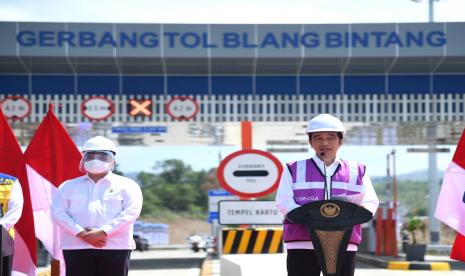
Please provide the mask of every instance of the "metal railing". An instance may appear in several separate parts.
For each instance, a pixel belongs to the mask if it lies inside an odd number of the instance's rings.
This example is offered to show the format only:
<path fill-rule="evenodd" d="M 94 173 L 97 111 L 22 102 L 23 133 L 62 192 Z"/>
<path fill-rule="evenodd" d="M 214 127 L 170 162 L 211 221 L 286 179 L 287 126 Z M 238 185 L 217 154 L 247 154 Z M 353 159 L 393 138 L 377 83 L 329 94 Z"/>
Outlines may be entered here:
<path fill-rule="evenodd" d="M 426 122 L 433 121 L 440 122 L 465 121 L 465 93 L 461 94 L 370 94 L 348 95 L 262 95 L 258 96 L 246 95 L 190 95 L 199 103 L 199 113 L 190 121 L 197 122 L 232 122 L 248 120 L 257 122 L 294 121 L 302 122 L 320 113 L 330 113 L 340 118 L 345 122 L 381 123 L 388 122 Z M 173 121 L 165 110 L 165 104 L 174 96 L 152 95 L 110 95 L 100 94 L 113 102 L 115 106 L 115 113 L 103 122 L 122 122 L 126 123 L 139 122 L 168 122 Z M 48 110 L 48 104 L 53 103 L 59 106 L 55 111 L 60 120 L 65 123 L 75 123 L 91 121 L 81 113 L 81 103 L 92 95 L 19 95 L 32 102 L 32 113 L 22 121 L 33 123 L 40 122 Z M 152 103 L 152 114 L 148 116 L 130 116 L 128 110 L 128 100 L 133 98 L 140 99 L 150 99 Z"/>

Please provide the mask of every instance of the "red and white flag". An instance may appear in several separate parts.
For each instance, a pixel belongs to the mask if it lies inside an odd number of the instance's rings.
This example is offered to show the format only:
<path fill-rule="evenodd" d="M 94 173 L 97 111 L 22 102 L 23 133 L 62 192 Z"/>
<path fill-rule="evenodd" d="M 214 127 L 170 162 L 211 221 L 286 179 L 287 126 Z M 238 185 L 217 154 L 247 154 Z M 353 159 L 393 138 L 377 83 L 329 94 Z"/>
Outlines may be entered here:
<path fill-rule="evenodd" d="M 451 259 L 455 259 L 460 261 L 465 262 L 465 236 L 460 234 L 458 232 L 453 246 L 451 252 L 450 257 Z"/>
<path fill-rule="evenodd" d="M 435 217 L 439 220 L 455 230 L 458 234 L 451 253 L 451 258 L 457 259 L 465 262 L 465 239 L 459 235 L 465 236 L 465 132 L 464 130 L 458 144 L 452 160 L 445 173 L 435 212 Z"/>
<path fill-rule="evenodd" d="M 14 176 L 19 179 L 22 189 L 24 203 L 21 217 L 15 225 L 15 235 L 13 265 L 13 270 L 12 275 L 24 275 L 35 276 L 37 264 L 36 257 L 36 244 L 30 193 L 24 157 L 22 151 L 14 134 L 0 108 L 0 171 L 7 174 Z"/>
<path fill-rule="evenodd" d="M 52 198 L 60 184 L 69 179 L 77 177 L 83 174 L 79 170 L 79 165 L 81 158 L 81 154 L 67 132 L 54 113 L 50 105 L 49 110 L 30 142 L 25 152 L 25 156 L 31 192 L 34 196 L 32 198 L 32 208 L 34 215 L 34 223 L 36 231 L 36 237 L 42 242 L 54 259 L 61 261 L 61 275 L 64 275 L 64 264 L 59 241 L 59 231 L 58 226 L 54 224 L 51 216 L 50 207 Z"/>

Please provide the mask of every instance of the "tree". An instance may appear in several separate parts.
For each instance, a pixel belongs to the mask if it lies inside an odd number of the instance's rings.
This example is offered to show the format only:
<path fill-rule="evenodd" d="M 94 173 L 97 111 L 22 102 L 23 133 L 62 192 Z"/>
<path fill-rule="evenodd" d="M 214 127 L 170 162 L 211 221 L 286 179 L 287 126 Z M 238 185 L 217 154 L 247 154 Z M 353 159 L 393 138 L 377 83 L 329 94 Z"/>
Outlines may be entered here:
<path fill-rule="evenodd" d="M 208 172 L 204 171 L 197 172 L 192 170 L 192 168 L 181 160 L 172 159 L 161 162 L 157 162 L 154 168 L 156 173 L 150 173 L 142 172 L 137 176 L 144 195 L 144 202 L 142 211 L 142 215 L 156 215 L 157 213 L 169 211 L 179 213 L 198 216 L 206 216 L 208 204 L 208 195 L 207 191 L 211 186 L 204 183 L 213 183 L 212 170 Z"/>
<path fill-rule="evenodd" d="M 114 168 L 113 168 L 112 172 L 119 175 L 124 176 L 124 173 L 123 172 L 119 170 L 119 164 L 115 164 Z"/>

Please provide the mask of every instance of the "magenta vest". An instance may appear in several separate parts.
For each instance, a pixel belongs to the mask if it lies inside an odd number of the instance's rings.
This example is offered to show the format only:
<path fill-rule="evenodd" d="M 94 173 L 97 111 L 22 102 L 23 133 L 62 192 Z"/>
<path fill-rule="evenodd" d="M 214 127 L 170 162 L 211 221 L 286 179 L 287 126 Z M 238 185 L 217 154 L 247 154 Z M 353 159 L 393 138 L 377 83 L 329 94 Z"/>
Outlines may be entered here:
<path fill-rule="evenodd" d="M 306 159 L 287 164 L 289 170 L 292 176 L 294 199 L 297 204 L 303 205 L 312 201 L 324 200 L 324 176 L 315 163 L 313 159 Z M 362 179 L 365 173 L 365 165 L 343 160 L 331 178 L 330 188 L 331 187 L 331 196 L 355 195 L 363 192 Z M 285 242 L 300 241 L 312 241 L 305 225 L 293 223 L 286 219 L 284 222 L 283 233 Z M 358 245 L 361 241 L 361 225 L 355 225 L 349 242 Z"/>

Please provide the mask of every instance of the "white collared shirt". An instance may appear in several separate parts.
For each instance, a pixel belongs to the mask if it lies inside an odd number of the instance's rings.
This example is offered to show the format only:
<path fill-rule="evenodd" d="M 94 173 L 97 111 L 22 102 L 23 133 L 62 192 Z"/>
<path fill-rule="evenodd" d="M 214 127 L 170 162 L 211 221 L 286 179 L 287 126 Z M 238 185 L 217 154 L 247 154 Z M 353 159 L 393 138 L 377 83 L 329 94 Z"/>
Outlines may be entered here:
<path fill-rule="evenodd" d="M 106 244 L 102 249 L 135 249 L 135 244 L 133 237 L 133 224 L 140 214 L 142 207 L 142 193 L 138 184 L 131 179 L 121 176 L 109 172 L 105 177 L 101 179 L 96 183 L 86 175 L 66 181 L 61 185 L 55 194 L 52 201 L 52 214 L 54 221 L 61 227 L 61 245 L 62 249 L 83 249 L 96 248 L 76 237 L 78 233 L 89 227 L 103 230 L 107 235 Z"/>
<path fill-rule="evenodd" d="M 6 212 L 0 219 L 0 224 L 8 231 L 17 223 L 21 216 L 23 207 L 24 200 L 23 198 L 22 189 L 19 180 L 16 180 L 13 185 L 11 190 L 10 197 L 8 201 L 8 207 Z"/>
<path fill-rule="evenodd" d="M 325 167 L 324 161 L 320 160 L 316 155 L 312 157 L 312 158 L 319 170 L 325 174 L 326 182 L 327 183 L 325 193 L 325 200 L 329 199 L 330 198 L 326 198 L 326 195 L 331 195 L 331 188 L 330 184 L 331 182 L 331 178 L 334 174 L 338 167 L 341 162 L 340 158 L 336 157 L 334 162 L 330 165 Z"/>

